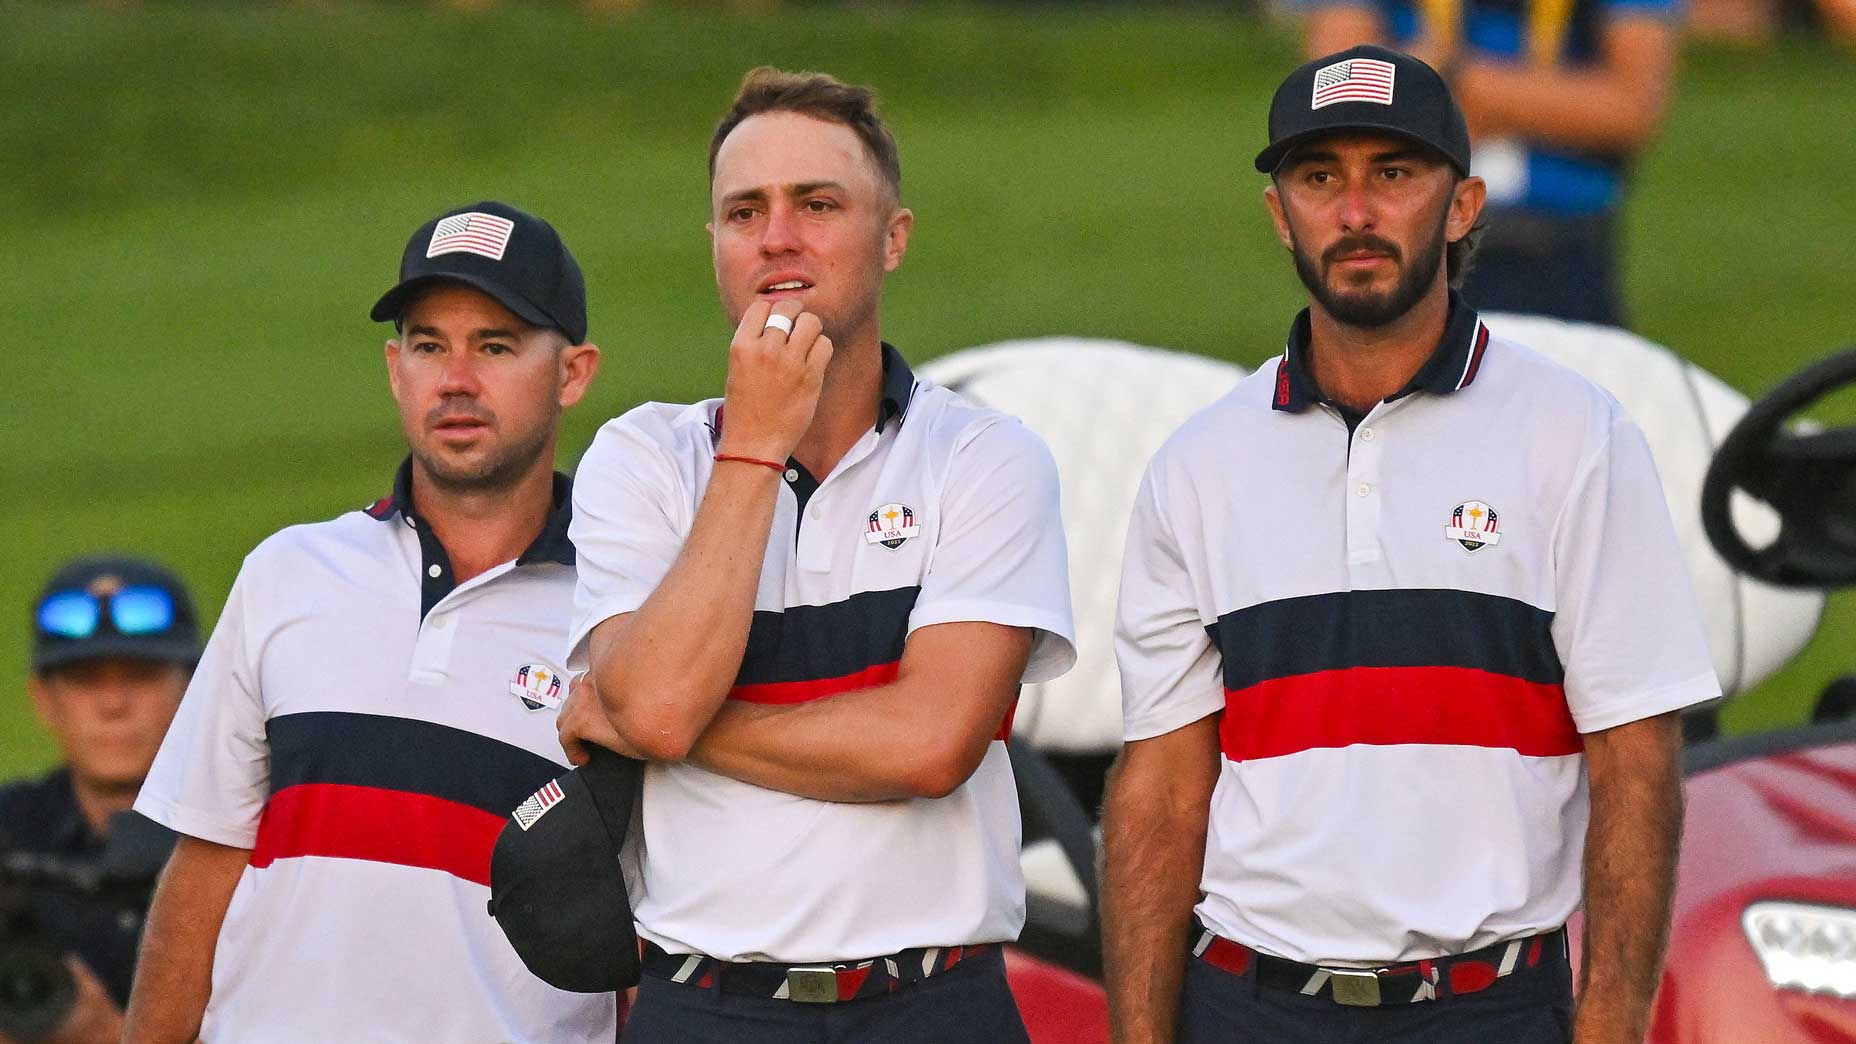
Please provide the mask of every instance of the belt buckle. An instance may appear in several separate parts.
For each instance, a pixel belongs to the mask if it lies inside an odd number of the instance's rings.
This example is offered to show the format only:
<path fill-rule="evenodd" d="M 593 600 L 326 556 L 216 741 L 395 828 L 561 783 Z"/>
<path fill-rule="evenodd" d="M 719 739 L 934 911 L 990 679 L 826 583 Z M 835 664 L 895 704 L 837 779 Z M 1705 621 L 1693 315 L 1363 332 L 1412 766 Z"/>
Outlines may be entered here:
<path fill-rule="evenodd" d="M 1343 969 L 1328 969 L 1329 973 L 1333 1000 L 1340 1005 L 1367 1007 L 1381 1005 L 1380 983 L 1376 972 L 1369 970 Z"/>
<path fill-rule="evenodd" d="M 835 1003 L 839 1000 L 837 970 L 830 966 L 795 966 L 788 968 L 785 977 L 790 1001 L 802 1003 Z"/>

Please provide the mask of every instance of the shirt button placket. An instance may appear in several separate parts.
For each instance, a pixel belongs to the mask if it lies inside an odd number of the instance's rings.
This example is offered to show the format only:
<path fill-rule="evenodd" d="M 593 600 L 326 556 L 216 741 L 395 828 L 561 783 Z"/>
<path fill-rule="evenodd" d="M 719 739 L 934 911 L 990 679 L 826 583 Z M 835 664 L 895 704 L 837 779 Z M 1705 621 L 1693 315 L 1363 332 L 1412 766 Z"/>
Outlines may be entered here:
<path fill-rule="evenodd" d="M 1348 462 L 1347 515 L 1347 550 L 1349 566 L 1377 561 L 1380 556 L 1379 534 L 1383 493 L 1380 482 L 1380 451 L 1383 444 L 1374 427 L 1362 425 L 1354 434 Z"/>
<path fill-rule="evenodd" d="M 832 568 L 833 543 L 838 537 L 823 520 L 826 505 L 823 498 L 824 492 L 822 488 L 813 493 L 805 509 L 803 522 L 800 527 L 800 537 L 798 555 L 800 569 L 810 572 L 827 572 Z"/>

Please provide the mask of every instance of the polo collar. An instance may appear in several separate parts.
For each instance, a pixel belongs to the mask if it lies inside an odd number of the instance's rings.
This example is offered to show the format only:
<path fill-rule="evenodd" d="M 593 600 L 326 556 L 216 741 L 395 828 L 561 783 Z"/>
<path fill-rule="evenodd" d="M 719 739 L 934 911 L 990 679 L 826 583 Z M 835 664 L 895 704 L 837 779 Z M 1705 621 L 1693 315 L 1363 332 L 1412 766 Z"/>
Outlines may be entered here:
<path fill-rule="evenodd" d="M 1406 386 L 1385 401 L 1394 401 L 1418 391 L 1444 396 L 1467 387 L 1477 376 L 1489 338 L 1488 329 L 1455 289 L 1451 291 L 1445 329 L 1435 350 Z M 1276 388 L 1272 403 L 1276 411 L 1299 413 L 1311 404 L 1326 402 L 1309 369 L 1308 358 L 1311 334 L 1310 310 L 1305 309 L 1294 319 L 1283 356 L 1278 361 Z"/>
<path fill-rule="evenodd" d="M 551 506 L 542 530 L 517 559 L 516 565 L 549 562 L 572 566 L 576 561 L 575 550 L 568 536 L 572 513 L 571 478 L 556 471 L 552 476 Z M 370 516 L 380 521 L 389 521 L 402 516 L 425 538 L 431 531 L 414 509 L 411 486 L 412 476 L 412 459 L 409 454 L 398 468 L 390 493 L 365 510 Z"/>
<path fill-rule="evenodd" d="M 875 429 L 880 435 L 892 419 L 901 422 L 904 418 L 912 397 L 916 381 L 913 372 L 899 351 L 885 341 L 881 346 L 883 374 L 882 390 Z"/>

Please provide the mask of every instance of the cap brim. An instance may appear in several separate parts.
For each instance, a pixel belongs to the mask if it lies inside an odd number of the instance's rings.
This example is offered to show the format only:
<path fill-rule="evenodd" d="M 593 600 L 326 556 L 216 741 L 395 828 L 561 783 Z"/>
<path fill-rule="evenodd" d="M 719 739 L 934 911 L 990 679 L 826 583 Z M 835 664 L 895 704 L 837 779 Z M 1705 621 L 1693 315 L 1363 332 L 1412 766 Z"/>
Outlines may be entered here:
<path fill-rule="evenodd" d="M 381 297 L 372 308 L 370 316 L 376 322 L 396 321 L 403 315 L 406 307 L 413 297 L 433 284 L 449 282 L 470 286 L 494 298 L 511 312 L 531 324 L 540 327 L 562 329 L 561 324 L 525 298 L 491 280 L 467 274 L 446 274 L 420 275 L 401 282 Z"/>
<path fill-rule="evenodd" d="M 197 664 L 201 652 L 194 643 L 183 639 L 122 635 L 100 635 L 89 639 L 59 642 L 35 648 L 31 660 L 31 669 L 36 672 L 48 670 L 83 661 L 115 658 L 177 663 L 191 666 Z"/>
<path fill-rule="evenodd" d="M 1310 129 L 1276 142 L 1258 153 L 1254 161 L 1255 168 L 1260 173 L 1273 174 L 1291 151 L 1312 140 L 1339 133 L 1366 131 L 1385 133 L 1412 141 L 1436 152 L 1461 174 L 1468 175 L 1467 169 L 1439 145 L 1413 133 L 1409 129 L 1382 123 L 1363 120 Z"/>

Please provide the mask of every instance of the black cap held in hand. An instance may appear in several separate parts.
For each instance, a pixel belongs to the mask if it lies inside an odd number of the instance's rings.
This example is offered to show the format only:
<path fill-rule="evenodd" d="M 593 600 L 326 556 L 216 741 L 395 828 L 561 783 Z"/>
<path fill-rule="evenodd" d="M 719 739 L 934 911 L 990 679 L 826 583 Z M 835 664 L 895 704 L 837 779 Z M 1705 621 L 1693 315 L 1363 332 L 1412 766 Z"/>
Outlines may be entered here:
<path fill-rule="evenodd" d="M 517 808 L 499 835 L 492 853 L 489 909 L 529 972 L 558 989 L 582 993 L 604 993 L 628 988 L 639 981 L 640 961 L 629 896 L 618 856 L 628 832 L 642 783 L 642 763 L 590 745 L 590 762 L 548 784 Z"/>
<path fill-rule="evenodd" d="M 1318 137 L 1342 131 L 1378 131 L 1410 138 L 1439 152 L 1464 176 L 1470 171 L 1471 147 L 1466 121 L 1443 78 L 1427 64 L 1407 54 L 1372 45 L 1362 45 L 1311 61 L 1292 72 L 1275 92 L 1268 118 L 1269 145 L 1254 160 L 1258 172 L 1273 173 L 1293 149 Z"/>
<path fill-rule="evenodd" d="M 433 282 L 452 281 L 472 286 L 496 299 L 511 312 L 533 325 L 560 330 L 573 344 L 585 343 L 588 327 L 585 283 L 580 267 L 552 225 L 503 202 L 486 201 L 452 210 L 424 224 L 408 241 L 402 257 L 399 282 L 373 305 L 370 317 L 376 321 L 398 321 L 415 295 Z"/>

